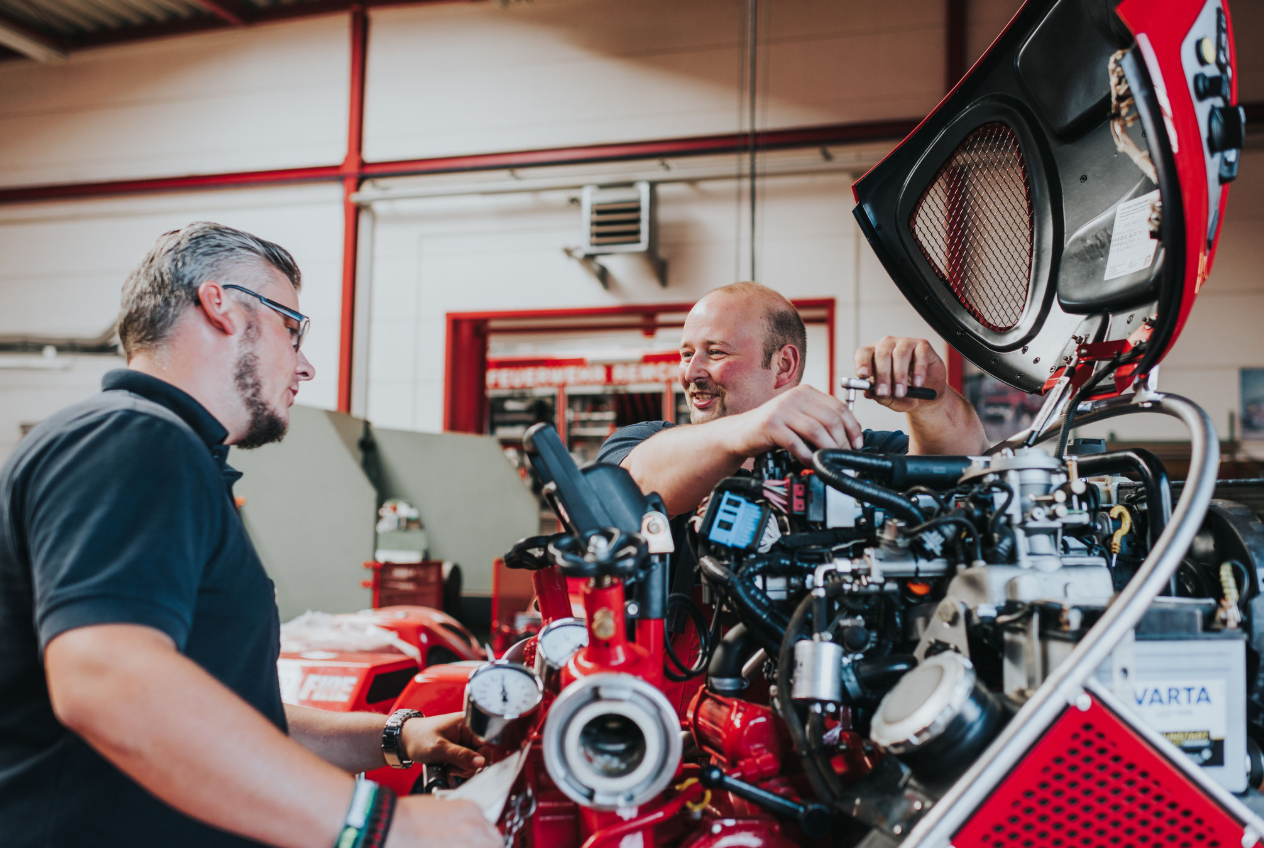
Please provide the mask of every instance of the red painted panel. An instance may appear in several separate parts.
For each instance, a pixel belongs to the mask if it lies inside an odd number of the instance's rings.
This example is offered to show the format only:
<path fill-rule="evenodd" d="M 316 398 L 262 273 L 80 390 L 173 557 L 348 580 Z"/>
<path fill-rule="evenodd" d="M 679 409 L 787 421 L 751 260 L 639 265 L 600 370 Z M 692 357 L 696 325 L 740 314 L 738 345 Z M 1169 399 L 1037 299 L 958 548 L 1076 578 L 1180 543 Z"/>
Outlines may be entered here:
<path fill-rule="evenodd" d="M 1094 699 L 1086 711 L 1070 706 L 952 840 L 956 848 L 1113 848 L 1124 846 L 1171 846 L 1175 848 L 1240 848 L 1244 827 L 1110 710 Z"/>

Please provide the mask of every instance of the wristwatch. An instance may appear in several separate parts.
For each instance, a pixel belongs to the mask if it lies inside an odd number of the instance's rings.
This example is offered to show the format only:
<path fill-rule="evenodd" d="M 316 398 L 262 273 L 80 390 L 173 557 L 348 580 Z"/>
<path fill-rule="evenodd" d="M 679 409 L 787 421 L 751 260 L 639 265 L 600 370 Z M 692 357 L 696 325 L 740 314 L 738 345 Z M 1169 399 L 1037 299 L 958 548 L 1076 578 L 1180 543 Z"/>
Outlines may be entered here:
<path fill-rule="evenodd" d="M 403 725 L 407 720 L 417 717 L 423 717 L 423 712 L 411 709 L 400 709 L 390 715 L 384 726 L 381 746 L 385 760 L 394 769 L 406 769 L 413 766 L 414 762 L 407 758 L 401 748 L 401 738 Z"/>

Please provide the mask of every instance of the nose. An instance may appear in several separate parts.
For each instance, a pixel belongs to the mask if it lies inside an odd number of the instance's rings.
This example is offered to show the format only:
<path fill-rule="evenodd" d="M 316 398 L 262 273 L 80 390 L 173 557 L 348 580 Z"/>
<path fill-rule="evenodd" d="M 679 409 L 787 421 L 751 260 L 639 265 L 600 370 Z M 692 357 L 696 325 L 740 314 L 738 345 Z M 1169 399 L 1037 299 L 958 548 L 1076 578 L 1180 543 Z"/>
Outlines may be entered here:
<path fill-rule="evenodd" d="M 300 381 L 309 381 L 313 379 L 315 375 L 315 368 L 307 358 L 301 348 L 298 352 L 298 360 L 296 368 L 296 372 Z"/>
<path fill-rule="evenodd" d="M 709 373 L 706 369 L 706 359 L 700 354 L 695 352 L 690 358 L 688 362 L 681 362 L 681 383 L 686 386 L 699 380 L 699 377 L 709 377 Z"/>

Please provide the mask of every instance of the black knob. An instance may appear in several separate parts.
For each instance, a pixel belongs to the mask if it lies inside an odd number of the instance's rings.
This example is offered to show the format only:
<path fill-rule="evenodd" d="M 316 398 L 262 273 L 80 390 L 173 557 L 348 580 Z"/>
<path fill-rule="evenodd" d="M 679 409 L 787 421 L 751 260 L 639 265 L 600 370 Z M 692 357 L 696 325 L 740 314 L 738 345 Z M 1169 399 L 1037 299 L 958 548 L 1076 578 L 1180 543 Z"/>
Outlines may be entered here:
<path fill-rule="evenodd" d="M 583 533 L 579 537 L 561 534 L 550 538 L 549 552 L 562 572 L 569 577 L 607 577 L 624 578 L 633 575 L 648 563 L 648 551 L 644 540 L 639 534 L 622 532 L 617 528 L 596 528 Z"/>
<path fill-rule="evenodd" d="M 1194 88 L 1196 96 L 1201 100 L 1213 98 L 1219 98 L 1227 102 L 1230 97 L 1230 82 L 1228 77 L 1220 74 L 1197 73 L 1194 78 Z"/>
<path fill-rule="evenodd" d="M 1211 108 L 1208 125 L 1208 146 L 1211 152 L 1215 153 L 1227 150 L 1244 148 L 1245 139 L 1245 114 L 1242 106 L 1221 106 Z"/>

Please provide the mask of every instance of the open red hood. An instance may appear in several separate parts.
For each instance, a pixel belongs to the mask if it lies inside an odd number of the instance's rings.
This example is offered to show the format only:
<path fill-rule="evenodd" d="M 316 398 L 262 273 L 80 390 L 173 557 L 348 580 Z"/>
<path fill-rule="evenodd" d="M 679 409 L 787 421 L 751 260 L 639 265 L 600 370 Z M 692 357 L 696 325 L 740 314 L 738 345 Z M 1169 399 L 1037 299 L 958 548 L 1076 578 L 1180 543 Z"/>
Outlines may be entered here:
<path fill-rule="evenodd" d="M 1174 343 L 1211 268 L 1229 183 L 1236 175 L 1245 117 L 1236 103 L 1235 54 L 1227 5 L 1217 0 L 1028 0 L 966 77 L 896 149 L 855 184 L 856 218 L 887 271 L 922 316 L 955 348 L 990 375 L 1027 392 L 1039 391 L 1070 362 L 1117 359 L 1116 392 L 1158 363 Z"/>

